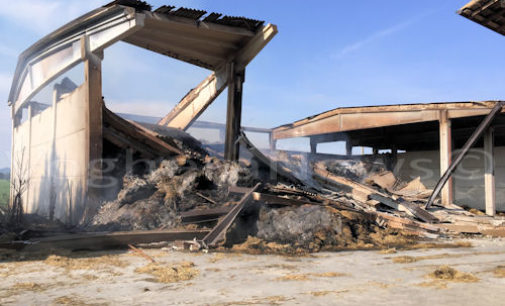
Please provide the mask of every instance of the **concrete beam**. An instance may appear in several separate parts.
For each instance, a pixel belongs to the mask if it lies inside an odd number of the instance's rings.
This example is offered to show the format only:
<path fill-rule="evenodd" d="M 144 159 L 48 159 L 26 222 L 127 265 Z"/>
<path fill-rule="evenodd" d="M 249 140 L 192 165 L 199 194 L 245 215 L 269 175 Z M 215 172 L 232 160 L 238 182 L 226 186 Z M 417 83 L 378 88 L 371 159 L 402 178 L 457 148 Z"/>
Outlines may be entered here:
<path fill-rule="evenodd" d="M 343 108 L 334 110 L 278 127 L 273 129 L 273 139 L 279 139 L 310 136 L 382 127 L 424 122 L 435 121 L 439 120 L 439 111 L 447 111 L 449 119 L 487 115 L 494 106 L 496 102 L 482 102 L 480 103 L 460 103 L 407 105 L 371 107 Z"/>
<path fill-rule="evenodd" d="M 187 94 L 173 109 L 170 113 L 160 120 L 157 124 L 164 126 L 178 128 L 184 130 L 186 130 L 205 110 L 219 95 L 226 87 L 228 78 L 225 69 L 213 73 Z"/>

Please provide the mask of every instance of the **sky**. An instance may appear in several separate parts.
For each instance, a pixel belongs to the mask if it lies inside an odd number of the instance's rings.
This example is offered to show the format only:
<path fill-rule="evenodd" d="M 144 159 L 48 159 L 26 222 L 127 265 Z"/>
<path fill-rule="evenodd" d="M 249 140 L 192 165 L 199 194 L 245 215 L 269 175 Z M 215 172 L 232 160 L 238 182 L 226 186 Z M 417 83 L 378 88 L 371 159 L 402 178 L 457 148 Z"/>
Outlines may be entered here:
<path fill-rule="evenodd" d="M 251 63 L 247 68 L 244 88 L 242 124 L 246 126 L 273 127 L 338 107 L 389 104 L 505 99 L 505 56 L 505 37 L 455 14 L 469 0 L 435 0 L 415 1 L 395 0 L 327 1 L 269 0 L 241 1 L 219 0 L 159 1 L 150 0 L 154 8 L 166 4 L 188 7 L 263 20 L 277 25 L 279 33 Z M 125 43 L 118 43 L 105 50 L 103 66 L 103 93 L 107 106 L 115 111 L 163 117 L 191 89 L 211 72 Z M 0 0 L 3 4 L 0 13 L 0 96 L 4 102 L 0 107 L 0 168 L 10 165 L 11 122 L 7 99 L 18 55 L 36 41 L 57 28 L 87 12 L 108 2 L 99 0 Z M 226 97 L 223 93 L 199 119 L 224 123 Z M 83 71 L 75 70 L 72 75 L 79 81 Z"/>

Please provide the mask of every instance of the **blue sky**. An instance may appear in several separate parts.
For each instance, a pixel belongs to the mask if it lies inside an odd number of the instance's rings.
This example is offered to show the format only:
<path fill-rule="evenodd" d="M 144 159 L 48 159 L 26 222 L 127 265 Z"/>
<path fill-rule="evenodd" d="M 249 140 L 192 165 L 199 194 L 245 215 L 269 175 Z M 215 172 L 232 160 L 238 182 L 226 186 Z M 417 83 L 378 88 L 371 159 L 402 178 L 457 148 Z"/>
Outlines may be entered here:
<path fill-rule="evenodd" d="M 279 30 L 278 35 L 249 66 L 246 75 L 243 112 L 243 125 L 271 127 L 286 123 L 337 107 L 386 104 L 497 99 L 505 99 L 505 58 L 503 54 L 505 38 L 456 14 L 457 10 L 469 0 L 381 1 L 364 0 L 360 1 L 264 1 L 191 0 L 187 1 L 148 1 L 155 7 L 166 4 L 196 8 L 259 19 L 276 24 Z M 120 42 L 105 51 L 104 70 L 104 95 L 108 106 L 117 111 L 163 116 L 191 88 L 210 72 Z M 14 72 L 18 54 L 46 34 L 69 21 L 109 1 L 91 0 L 3 0 L 0 16 L 0 94 L 5 102 L 0 108 L 0 167 L 7 166 L 9 161 L 11 123 L 7 100 L 11 77 Z M 224 122 L 226 96 L 222 95 L 201 119 Z"/>

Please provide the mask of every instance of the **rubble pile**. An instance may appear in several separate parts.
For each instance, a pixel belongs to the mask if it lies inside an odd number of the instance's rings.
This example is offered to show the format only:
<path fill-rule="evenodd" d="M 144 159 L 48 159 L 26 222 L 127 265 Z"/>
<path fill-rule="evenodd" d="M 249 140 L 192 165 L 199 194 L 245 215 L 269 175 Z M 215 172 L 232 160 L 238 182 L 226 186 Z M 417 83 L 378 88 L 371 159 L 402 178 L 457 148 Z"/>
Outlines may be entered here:
<path fill-rule="evenodd" d="M 250 185 L 252 180 L 250 174 L 247 169 L 233 162 L 227 162 L 211 157 L 207 157 L 202 160 L 189 159 L 184 156 L 178 156 L 171 159 L 162 161 L 157 169 L 143 176 L 135 176 L 128 173 L 123 179 L 123 187 L 119 192 L 116 200 L 105 203 L 87 226 L 87 230 L 103 230 L 112 231 L 143 230 L 175 228 L 182 225 L 178 213 L 201 207 L 211 208 L 227 201 L 228 187 L 240 184 Z"/>
<path fill-rule="evenodd" d="M 108 236 L 93 236 L 94 241 L 105 244 L 121 245 L 117 238 L 149 242 L 188 239 L 173 247 L 194 250 L 219 247 L 243 252 L 297 254 L 326 250 L 396 248 L 409 248 L 419 240 L 466 233 L 499 235 L 505 227 L 505 218 L 477 216 L 455 205 L 443 207 L 439 202 L 428 211 L 423 208 L 432 191 L 426 188 L 418 178 L 408 181 L 400 181 L 382 162 L 372 159 L 332 159 L 296 153 L 279 152 L 269 158 L 254 147 L 243 134 L 240 139 L 241 145 L 251 153 L 252 159 L 249 163 L 236 163 L 209 156 L 201 144 L 183 132 L 174 136 L 173 131 L 160 129 L 158 137 L 178 148 L 183 153 L 159 160 L 155 169 L 150 171 L 126 173 L 122 179 L 122 187 L 114 200 L 104 202 L 88 222 L 83 223 L 79 229 L 88 233 L 111 232 L 112 241 Z M 73 238 L 80 249 L 89 236 L 62 239 L 65 248 Z M 57 237 L 48 242 L 38 241 L 53 246 Z"/>

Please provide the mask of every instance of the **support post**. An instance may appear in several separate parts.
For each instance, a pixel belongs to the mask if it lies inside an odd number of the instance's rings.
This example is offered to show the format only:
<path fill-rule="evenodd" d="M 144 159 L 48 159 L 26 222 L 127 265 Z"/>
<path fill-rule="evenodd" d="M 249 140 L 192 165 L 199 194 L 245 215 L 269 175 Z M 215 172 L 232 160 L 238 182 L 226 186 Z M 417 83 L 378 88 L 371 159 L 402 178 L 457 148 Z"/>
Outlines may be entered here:
<path fill-rule="evenodd" d="M 440 177 L 444 174 L 451 164 L 452 150 L 451 120 L 448 117 L 448 112 L 444 110 L 440 112 L 439 125 L 440 154 Z M 449 178 L 446 185 L 443 188 L 441 194 L 442 205 L 449 205 L 453 203 L 453 187 L 452 178 Z"/>
<path fill-rule="evenodd" d="M 352 142 L 349 140 L 347 140 L 346 143 L 346 156 L 348 157 L 352 156 L 352 147 L 353 149 Z"/>
<path fill-rule="evenodd" d="M 104 53 L 95 54 L 89 50 L 89 42 L 87 38 L 83 38 L 82 45 L 82 55 L 84 59 L 84 69 L 86 89 L 86 111 L 85 115 L 87 120 L 87 125 L 86 129 L 88 145 L 88 150 L 86 158 L 87 163 L 86 167 L 88 172 L 87 184 L 88 194 L 91 198 L 99 198 L 101 194 L 101 190 L 95 186 L 89 185 L 92 183 L 96 184 L 102 181 L 102 162 L 103 140 L 103 117 L 102 78 L 102 68 L 101 64 Z"/>
<path fill-rule="evenodd" d="M 311 137 L 310 140 L 310 150 L 312 154 L 316 154 L 317 152 L 317 143 L 313 137 Z"/>
<path fill-rule="evenodd" d="M 269 134 L 269 139 L 270 149 L 271 151 L 275 151 L 276 149 L 276 142 L 277 142 L 273 137 L 273 133 L 271 130 Z"/>
<path fill-rule="evenodd" d="M 239 157 L 239 148 L 240 146 L 237 140 L 240 134 L 241 120 L 242 97 L 242 93 L 245 71 L 237 71 L 234 63 L 233 62 L 229 64 L 228 71 L 228 90 L 227 113 L 226 128 L 225 151 L 225 160 L 237 161 Z"/>
<path fill-rule="evenodd" d="M 495 178 L 494 171 L 495 173 L 494 150 L 494 127 L 489 127 L 484 135 L 484 149 L 485 171 L 484 179 L 485 181 L 485 206 L 486 214 L 490 216 L 495 216 L 496 212 L 496 199 Z"/>

